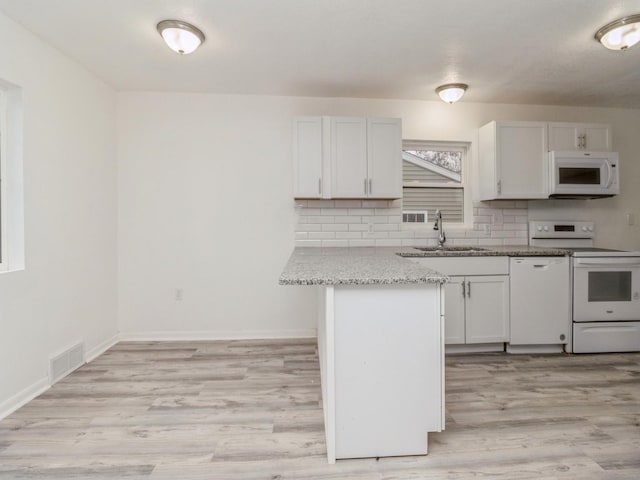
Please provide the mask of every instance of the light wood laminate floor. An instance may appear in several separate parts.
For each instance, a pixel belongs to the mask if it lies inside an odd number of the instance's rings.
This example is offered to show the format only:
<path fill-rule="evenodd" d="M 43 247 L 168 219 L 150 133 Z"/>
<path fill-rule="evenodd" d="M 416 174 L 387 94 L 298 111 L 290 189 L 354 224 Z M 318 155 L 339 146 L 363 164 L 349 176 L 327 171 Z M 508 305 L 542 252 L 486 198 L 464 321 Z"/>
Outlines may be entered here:
<path fill-rule="evenodd" d="M 111 479 L 223 479 L 227 480 L 350 479 L 392 480 L 399 479 L 640 479 L 640 354 L 568 355 L 513 355 L 495 354 L 448 356 L 446 374 L 447 431 L 429 436 L 429 456 L 338 461 L 334 466 L 326 463 L 318 362 L 315 344 L 312 340 L 257 341 L 121 343 L 53 386 L 50 390 L 0 422 L 0 479 Z"/>

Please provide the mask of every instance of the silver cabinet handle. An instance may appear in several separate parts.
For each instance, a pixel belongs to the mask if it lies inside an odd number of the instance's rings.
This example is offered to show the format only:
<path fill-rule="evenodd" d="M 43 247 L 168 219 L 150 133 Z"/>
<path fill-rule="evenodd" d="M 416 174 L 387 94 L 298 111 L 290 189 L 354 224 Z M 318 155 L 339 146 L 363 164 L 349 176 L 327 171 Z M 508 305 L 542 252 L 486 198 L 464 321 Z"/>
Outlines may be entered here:
<path fill-rule="evenodd" d="M 366 194 L 368 193 L 367 186 L 367 180 L 365 177 L 364 182 L 364 193 Z"/>
<path fill-rule="evenodd" d="M 372 179 L 369 179 L 369 194 L 372 194 Z"/>
<path fill-rule="evenodd" d="M 319 195 L 322 195 L 322 180 L 320 177 L 318 180 L 318 191 Z"/>
<path fill-rule="evenodd" d="M 464 280 L 461 284 L 462 288 L 462 296 L 465 297 L 466 295 L 466 286 Z"/>
<path fill-rule="evenodd" d="M 585 149 L 586 147 L 586 134 L 581 134 L 583 135 L 578 135 L 578 148 L 581 149 Z"/>
<path fill-rule="evenodd" d="M 470 299 L 471 296 L 471 283 L 469 280 L 467 283 L 467 294 Z"/>
<path fill-rule="evenodd" d="M 500 194 L 501 194 L 501 181 L 500 179 L 497 183 L 497 193 Z"/>

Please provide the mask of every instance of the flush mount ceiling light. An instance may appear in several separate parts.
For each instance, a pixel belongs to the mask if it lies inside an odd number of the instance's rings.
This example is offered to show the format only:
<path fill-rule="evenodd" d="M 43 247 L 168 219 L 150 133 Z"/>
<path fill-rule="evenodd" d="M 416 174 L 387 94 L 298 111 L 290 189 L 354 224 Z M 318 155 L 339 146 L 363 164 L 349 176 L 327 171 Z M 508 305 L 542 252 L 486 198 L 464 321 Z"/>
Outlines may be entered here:
<path fill-rule="evenodd" d="M 611 50 L 625 50 L 634 45 L 640 41 L 640 14 L 635 14 L 617 20 L 606 25 L 599 29 L 595 35 L 595 39 L 602 43 L 602 45 Z"/>
<path fill-rule="evenodd" d="M 157 24 L 157 30 L 163 38 L 165 42 L 171 49 L 180 54 L 189 54 L 196 50 L 205 39 L 203 32 L 196 27 L 186 22 L 177 20 L 163 20 Z"/>
<path fill-rule="evenodd" d="M 436 92 L 440 97 L 443 101 L 451 104 L 456 102 L 461 99 L 465 92 L 468 88 L 468 85 L 460 83 L 454 83 L 442 85 L 436 88 Z"/>

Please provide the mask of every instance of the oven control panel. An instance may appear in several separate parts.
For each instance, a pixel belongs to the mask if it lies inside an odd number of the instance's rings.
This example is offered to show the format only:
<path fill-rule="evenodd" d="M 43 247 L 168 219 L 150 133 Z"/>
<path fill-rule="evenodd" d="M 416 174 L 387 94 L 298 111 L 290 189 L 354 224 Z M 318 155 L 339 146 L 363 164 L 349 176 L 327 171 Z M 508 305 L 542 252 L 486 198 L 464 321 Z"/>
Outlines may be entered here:
<path fill-rule="evenodd" d="M 530 238 L 536 238 L 540 239 L 544 238 L 555 239 L 590 239 L 594 238 L 594 223 L 584 221 L 531 221 L 529 224 L 529 232 Z"/>

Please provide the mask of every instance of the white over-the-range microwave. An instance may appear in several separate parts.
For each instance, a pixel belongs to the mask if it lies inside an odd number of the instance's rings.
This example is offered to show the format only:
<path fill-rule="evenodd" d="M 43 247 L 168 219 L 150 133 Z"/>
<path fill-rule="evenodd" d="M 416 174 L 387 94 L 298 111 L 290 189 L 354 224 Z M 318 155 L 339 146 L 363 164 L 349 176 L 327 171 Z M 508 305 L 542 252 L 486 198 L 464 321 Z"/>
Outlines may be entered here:
<path fill-rule="evenodd" d="M 568 151 L 551 151 L 549 159 L 549 190 L 550 198 L 595 198 L 612 196 L 620 193 L 619 184 L 619 177 L 618 154 L 614 152 Z"/>

